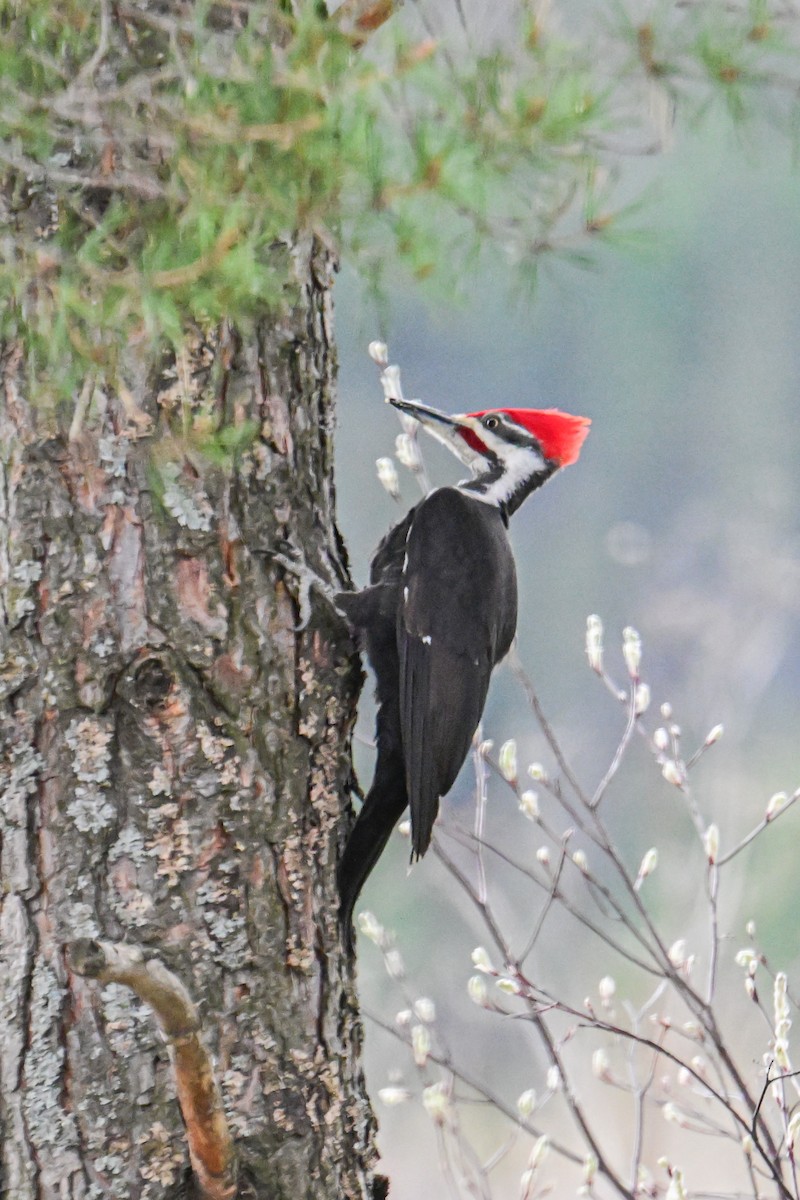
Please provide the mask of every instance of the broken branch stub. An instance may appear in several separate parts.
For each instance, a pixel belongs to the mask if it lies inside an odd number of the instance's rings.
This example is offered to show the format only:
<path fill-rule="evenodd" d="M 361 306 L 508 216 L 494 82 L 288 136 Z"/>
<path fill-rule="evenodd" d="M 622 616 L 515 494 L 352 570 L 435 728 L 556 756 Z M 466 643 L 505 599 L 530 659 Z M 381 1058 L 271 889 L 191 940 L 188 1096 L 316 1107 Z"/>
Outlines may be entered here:
<path fill-rule="evenodd" d="M 129 987 L 150 1006 L 168 1043 L 175 1076 L 177 1094 L 185 1125 L 190 1159 L 201 1200 L 233 1200 L 237 1193 L 237 1167 L 234 1147 L 210 1056 L 201 1038 L 201 1023 L 197 1009 L 183 983 L 157 957 L 147 957 L 142 947 L 81 938 L 68 946 L 68 957 L 71 968 L 78 975 L 105 983 L 119 983 Z"/>

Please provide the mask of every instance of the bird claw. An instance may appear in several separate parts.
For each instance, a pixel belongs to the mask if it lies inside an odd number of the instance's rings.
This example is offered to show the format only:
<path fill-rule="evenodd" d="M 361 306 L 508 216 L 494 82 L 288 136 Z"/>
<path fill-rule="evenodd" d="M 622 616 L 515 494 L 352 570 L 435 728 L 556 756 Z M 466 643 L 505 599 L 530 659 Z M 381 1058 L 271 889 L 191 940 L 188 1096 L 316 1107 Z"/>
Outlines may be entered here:
<path fill-rule="evenodd" d="M 291 543 L 284 543 L 294 557 L 290 557 L 280 551 L 269 550 L 268 554 L 271 559 L 298 580 L 296 600 L 300 616 L 300 622 L 293 627 L 294 632 L 303 632 L 309 625 L 312 614 L 312 608 L 310 595 L 312 587 L 316 587 L 340 618 L 347 620 L 346 616 L 337 606 L 334 598 L 335 590 L 320 576 L 302 560 L 301 551 Z"/>

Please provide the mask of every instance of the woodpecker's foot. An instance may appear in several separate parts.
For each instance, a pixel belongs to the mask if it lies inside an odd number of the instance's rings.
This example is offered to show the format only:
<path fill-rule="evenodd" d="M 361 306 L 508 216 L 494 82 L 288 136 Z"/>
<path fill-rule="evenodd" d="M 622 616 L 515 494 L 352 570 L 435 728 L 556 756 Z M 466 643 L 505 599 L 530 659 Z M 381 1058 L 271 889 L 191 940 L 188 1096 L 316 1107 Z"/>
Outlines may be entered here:
<path fill-rule="evenodd" d="M 275 562 L 283 568 L 285 572 L 294 576 L 298 582 L 296 599 L 301 620 L 294 628 L 296 632 L 302 632 L 309 624 L 312 614 L 312 608 L 310 594 L 313 587 L 325 599 L 339 618 L 349 623 L 347 616 L 337 604 L 338 589 L 334 588 L 311 568 L 303 559 L 301 551 L 289 541 L 281 543 L 289 550 L 288 554 L 275 550 L 269 550 L 265 552 Z"/>

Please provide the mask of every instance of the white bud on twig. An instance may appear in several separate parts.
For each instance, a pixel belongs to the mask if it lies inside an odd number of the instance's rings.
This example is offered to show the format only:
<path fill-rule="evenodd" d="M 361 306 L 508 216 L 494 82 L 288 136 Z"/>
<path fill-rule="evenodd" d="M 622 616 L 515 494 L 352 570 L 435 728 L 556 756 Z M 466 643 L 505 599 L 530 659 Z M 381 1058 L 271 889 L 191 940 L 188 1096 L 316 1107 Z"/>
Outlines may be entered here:
<path fill-rule="evenodd" d="M 540 815 L 537 792 L 531 791 L 525 791 L 520 795 L 519 802 L 519 808 L 527 818 L 534 821 L 538 819 Z"/>
<path fill-rule="evenodd" d="M 598 674 L 602 673 L 603 665 L 603 627 L 601 619 L 598 615 L 592 614 L 587 618 L 586 635 L 586 652 L 590 667 Z"/>
<path fill-rule="evenodd" d="M 711 823 L 703 834 L 703 844 L 708 862 L 711 866 L 716 863 L 719 853 L 719 830 L 716 824 Z"/>
<path fill-rule="evenodd" d="M 527 771 L 531 779 L 537 782 L 541 782 L 546 781 L 547 777 L 545 770 L 541 763 L 536 762 L 529 765 Z"/>
<path fill-rule="evenodd" d="M 588 875 L 588 862 L 586 854 L 583 850 L 578 850 L 573 853 L 572 858 L 573 863 L 584 875 Z"/>
<path fill-rule="evenodd" d="M 767 806 L 765 814 L 765 820 L 770 821 L 784 807 L 788 800 L 787 792 L 781 791 L 774 794 L 771 798 Z"/>
<path fill-rule="evenodd" d="M 427 1024 L 434 1023 L 436 1014 L 434 1001 L 427 997 L 419 997 L 414 1003 L 414 1010 L 419 1020 Z"/>
<path fill-rule="evenodd" d="M 686 1190 L 682 1171 L 678 1168 L 670 1168 L 670 1182 L 665 1196 L 665 1200 L 688 1200 L 688 1195 Z"/>
<path fill-rule="evenodd" d="M 623 644 L 622 651 L 625 664 L 631 679 L 638 680 L 641 661 L 642 649 L 640 635 L 633 627 L 628 626 L 623 631 Z"/>
<path fill-rule="evenodd" d="M 669 747 L 670 741 L 668 731 L 663 726 L 657 728 L 653 735 L 653 742 L 657 750 L 664 751 Z"/>
<path fill-rule="evenodd" d="M 446 1085 L 441 1081 L 424 1089 L 422 1097 L 423 1105 L 430 1116 L 436 1124 L 442 1125 L 447 1118 L 449 1110 L 449 1096 Z"/>
<path fill-rule="evenodd" d="M 394 499 L 398 499 L 400 495 L 400 491 L 398 475 L 392 459 L 388 457 L 381 457 L 376 460 L 376 466 L 378 478 L 381 484 L 390 496 Z"/>
<path fill-rule="evenodd" d="M 553 1092 L 561 1090 L 562 1083 L 560 1071 L 558 1066 L 554 1064 L 547 1069 L 546 1081 L 548 1090 Z"/>
<path fill-rule="evenodd" d="M 683 769 L 683 764 L 672 759 L 667 759 L 662 765 L 662 777 L 669 783 L 677 787 L 682 787 L 685 782 L 685 773 Z"/>
<path fill-rule="evenodd" d="M 528 1160 L 528 1165 L 531 1170 L 535 1170 L 543 1161 L 549 1149 L 549 1139 L 547 1135 L 541 1135 L 534 1144 L 531 1150 Z"/>
<path fill-rule="evenodd" d="M 612 1002 L 616 992 L 616 984 L 614 978 L 608 975 L 601 978 L 598 984 L 598 992 L 604 1007 L 607 1007 Z"/>
<path fill-rule="evenodd" d="M 395 1021 L 398 1026 L 402 1028 L 410 1025 L 413 1015 L 412 1010 L 408 1009 L 404 1009 L 397 1012 L 395 1017 Z"/>
<path fill-rule="evenodd" d="M 664 702 L 660 707 L 660 711 L 661 715 L 664 720 L 669 720 L 672 716 L 673 711 L 672 706 L 669 702 Z"/>
<path fill-rule="evenodd" d="M 551 861 L 550 851 L 546 846 L 542 846 L 537 849 L 536 856 L 537 861 L 545 868 L 549 868 Z"/>
<path fill-rule="evenodd" d="M 374 915 L 368 911 L 363 911 L 359 913 L 357 918 L 360 931 L 367 937 L 377 945 L 381 945 L 385 939 L 385 932 L 383 927 Z"/>
<path fill-rule="evenodd" d="M 527 1089 L 518 1097 L 517 1104 L 517 1109 L 521 1117 L 524 1119 L 530 1116 L 534 1110 L 536 1105 L 536 1091 L 533 1089 Z"/>
<path fill-rule="evenodd" d="M 789 1019 L 789 1011 L 787 977 L 785 973 L 781 971 L 776 974 L 774 985 L 774 1008 L 776 1025 Z"/>
<path fill-rule="evenodd" d="M 506 781 L 512 783 L 516 783 L 517 777 L 517 747 L 515 739 L 509 739 L 503 743 L 500 749 L 498 757 L 498 765 L 501 773 Z"/>
<path fill-rule="evenodd" d="M 651 692 L 648 683 L 637 683 L 634 694 L 634 711 L 637 716 L 643 715 L 649 707 L 651 700 Z"/>
<path fill-rule="evenodd" d="M 402 391 L 400 379 L 400 367 L 396 365 L 386 365 L 383 370 L 380 378 L 386 400 L 402 398 Z"/>
<path fill-rule="evenodd" d="M 707 747 L 712 745 L 718 741 L 723 736 L 724 730 L 724 726 L 721 724 L 716 724 L 709 732 L 706 737 L 704 744 Z"/>
<path fill-rule="evenodd" d="M 608 1056 L 604 1048 L 600 1047 L 594 1051 L 592 1057 L 592 1072 L 595 1077 L 602 1080 L 608 1080 L 610 1076 L 610 1066 Z"/>
<path fill-rule="evenodd" d="M 496 973 L 489 956 L 484 947 L 479 946 L 474 949 L 471 955 L 472 962 L 476 969 L 482 973 L 495 975 Z"/>
<path fill-rule="evenodd" d="M 516 995 L 520 994 L 521 990 L 521 986 L 517 980 L 511 977 L 505 976 L 496 979 L 496 987 L 501 991 L 507 994 Z"/>
<path fill-rule="evenodd" d="M 396 438 L 396 455 L 401 464 L 414 473 L 420 472 L 421 467 L 421 459 L 416 439 L 407 433 L 399 433 Z"/>
<path fill-rule="evenodd" d="M 793 1147 L 796 1142 L 800 1133 L 800 1112 L 795 1112 L 788 1122 L 787 1131 L 787 1140 Z"/>
<path fill-rule="evenodd" d="M 486 983 L 481 975 L 472 975 L 469 980 L 467 987 L 469 998 L 476 1004 L 481 1007 L 488 1007 L 488 991 Z"/>
<path fill-rule="evenodd" d="M 662 1115 L 667 1122 L 676 1124 L 682 1127 L 686 1127 L 687 1121 L 686 1115 L 673 1101 L 669 1101 L 663 1105 L 662 1111 Z"/>
<path fill-rule="evenodd" d="M 411 823 L 409 819 L 407 819 L 400 822 L 397 827 L 397 831 L 401 836 L 406 838 L 410 837 L 411 831 Z"/>
<path fill-rule="evenodd" d="M 686 957 L 687 944 L 685 938 L 680 938 L 673 943 L 668 952 L 668 958 L 673 967 L 680 969 L 684 966 L 687 960 Z"/>
<path fill-rule="evenodd" d="M 378 340 L 369 342 L 368 353 L 373 362 L 380 367 L 386 367 L 388 363 L 388 348 L 386 343 Z"/>
<path fill-rule="evenodd" d="M 639 890 L 643 881 L 655 871 L 658 863 L 658 853 L 657 848 L 651 847 L 645 854 L 642 859 L 634 885 L 635 890 Z"/>
<path fill-rule="evenodd" d="M 790 1070 L 790 1065 L 788 1046 L 788 1037 L 792 1024 L 791 1020 L 788 994 L 787 975 L 783 972 L 778 972 L 775 977 L 773 991 L 773 998 L 775 1025 L 775 1031 L 774 1054 L 777 1065 L 784 1071 Z"/>
<path fill-rule="evenodd" d="M 757 964 L 759 959 L 758 952 L 753 948 L 748 947 L 738 950 L 735 956 L 735 961 L 736 965 L 750 969 L 753 963 Z"/>
<path fill-rule="evenodd" d="M 431 1046 L 429 1029 L 424 1024 L 417 1024 L 412 1027 L 411 1032 L 411 1038 L 413 1054 L 415 1063 L 418 1067 L 422 1067 L 426 1065 Z"/>
<path fill-rule="evenodd" d="M 408 1089 L 398 1086 L 388 1086 L 378 1090 L 378 1096 L 382 1103 L 388 1106 L 396 1106 L 409 1100 L 411 1095 Z"/>
<path fill-rule="evenodd" d="M 388 974 L 392 979 L 398 980 L 405 977 L 405 969 L 402 955 L 398 949 L 393 948 L 385 952 L 384 959 L 385 966 Z"/>

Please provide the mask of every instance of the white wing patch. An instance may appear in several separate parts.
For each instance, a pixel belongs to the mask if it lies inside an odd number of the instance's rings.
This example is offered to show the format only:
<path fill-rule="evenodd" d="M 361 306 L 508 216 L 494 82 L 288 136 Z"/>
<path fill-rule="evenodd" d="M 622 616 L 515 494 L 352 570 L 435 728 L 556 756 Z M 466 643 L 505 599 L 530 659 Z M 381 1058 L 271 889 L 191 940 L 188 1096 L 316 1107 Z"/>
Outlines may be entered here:
<path fill-rule="evenodd" d="M 421 639 L 422 643 L 428 645 L 432 645 L 432 639 L 431 635 L 424 635 Z"/>

